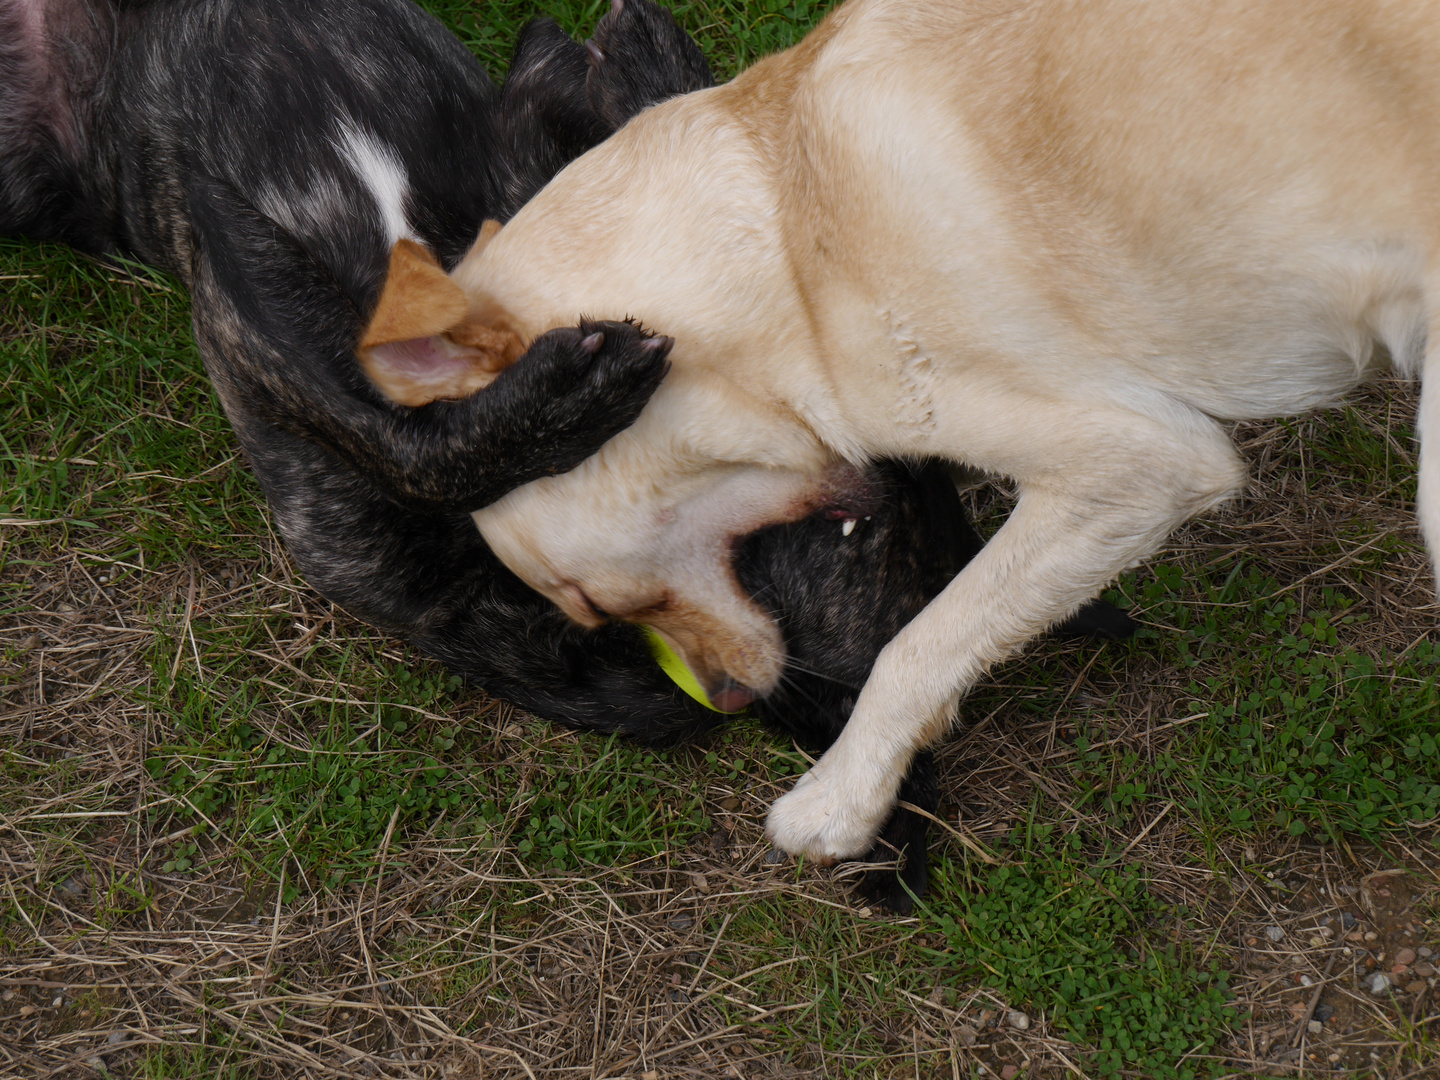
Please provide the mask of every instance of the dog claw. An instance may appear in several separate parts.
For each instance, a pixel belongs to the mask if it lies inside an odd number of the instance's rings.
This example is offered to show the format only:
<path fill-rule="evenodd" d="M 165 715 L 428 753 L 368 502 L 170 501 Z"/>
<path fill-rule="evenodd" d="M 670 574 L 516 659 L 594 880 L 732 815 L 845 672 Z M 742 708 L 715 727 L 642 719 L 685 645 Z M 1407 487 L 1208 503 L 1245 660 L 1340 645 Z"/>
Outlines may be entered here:
<path fill-rule="evenodd" d="M 599 67 L 604 61 L 604 55 L 601 49 L 591 40 L 586 39 L 585 46 L 592 66 Z"/>
<path fill-rule="evenodd" d="M 624 4 L 624 0 L 612 0 L 611 7 L 611 15 L 619 16 L 623 12 Z"/>
<path fill-rule="evenodd" d="M 659 352 L 666 355 L 673 348 L 674 340 L 672 337 L 664 336 L 656 336 L 645 340 L 641 347 L 648 351 Z"/>
<path fill-rule="evenodd" d="M 580 341 L 580 348 L 585 352 L 591 355 L 597 354 L 600 350 L 604 343 L 604 334 L 601 332 L 595 332 Z"/>

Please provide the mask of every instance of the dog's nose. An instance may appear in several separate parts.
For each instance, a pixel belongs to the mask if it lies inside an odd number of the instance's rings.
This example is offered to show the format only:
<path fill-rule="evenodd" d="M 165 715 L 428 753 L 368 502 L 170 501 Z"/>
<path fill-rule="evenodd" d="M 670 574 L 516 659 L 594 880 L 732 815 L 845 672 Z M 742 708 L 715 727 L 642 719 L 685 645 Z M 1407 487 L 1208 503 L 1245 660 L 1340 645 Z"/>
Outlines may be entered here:
<path fill-rule="evenodd" d="M 727 676 L 719 682 L 715 690 L 709 691 L 708 695 L 715 708 L 723 712 L 735 712 L 749 705 L 756 697 L 756 692 Z"/>

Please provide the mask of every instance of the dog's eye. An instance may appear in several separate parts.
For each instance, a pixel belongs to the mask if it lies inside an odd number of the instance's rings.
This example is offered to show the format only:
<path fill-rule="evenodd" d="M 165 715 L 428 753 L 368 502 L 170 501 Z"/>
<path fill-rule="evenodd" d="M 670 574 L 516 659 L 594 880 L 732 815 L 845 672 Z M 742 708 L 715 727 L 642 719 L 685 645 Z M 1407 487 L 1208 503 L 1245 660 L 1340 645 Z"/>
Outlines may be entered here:
<path fill-rule="evenodd" d="M 596 617 L 605 621 L 610 621 L 614 618 L 610 613 L 595 603 L 583 590 L 577 588 L 579 598 L 589 610 Z"/>

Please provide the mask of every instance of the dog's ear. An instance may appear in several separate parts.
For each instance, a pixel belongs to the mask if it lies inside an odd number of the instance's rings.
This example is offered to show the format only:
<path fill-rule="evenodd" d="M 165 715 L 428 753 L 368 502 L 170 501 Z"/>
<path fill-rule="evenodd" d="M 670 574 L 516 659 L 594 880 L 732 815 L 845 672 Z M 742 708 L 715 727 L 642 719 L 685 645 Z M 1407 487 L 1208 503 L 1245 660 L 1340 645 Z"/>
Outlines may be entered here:
<path fill-rule="evenodd" d="M 425 248 L 404 238 L 393 247 L 385 286 L 374 314 L 359 343 L 357 354 L 372 383 L 391 400 L 405 406 L 421 406 L 439 399 L 466 397 L 485 387 L 525 352 L 519 335 L 508 329 L 488 326 L 471 317 L 466 295 Z M 499 222 L 486 221 L 474 250 L 482 248 L 499 230 Z"/>

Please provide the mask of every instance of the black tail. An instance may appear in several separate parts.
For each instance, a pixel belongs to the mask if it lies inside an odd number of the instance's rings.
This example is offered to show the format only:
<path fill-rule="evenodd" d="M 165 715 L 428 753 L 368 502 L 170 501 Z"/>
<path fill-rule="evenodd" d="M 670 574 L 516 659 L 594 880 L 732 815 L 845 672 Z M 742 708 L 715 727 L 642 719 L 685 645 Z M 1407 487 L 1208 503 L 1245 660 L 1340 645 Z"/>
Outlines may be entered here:
<path fill-rule="evenodd" d="M 93 141 L 97 116 L 102 112 L 118 16 L 108 0 L 0 0 L 0 233 L 60 240 L 87 251 L 100 252 L 117 250 L 113 216 L 115 201 L 107 153 Z"/>

